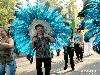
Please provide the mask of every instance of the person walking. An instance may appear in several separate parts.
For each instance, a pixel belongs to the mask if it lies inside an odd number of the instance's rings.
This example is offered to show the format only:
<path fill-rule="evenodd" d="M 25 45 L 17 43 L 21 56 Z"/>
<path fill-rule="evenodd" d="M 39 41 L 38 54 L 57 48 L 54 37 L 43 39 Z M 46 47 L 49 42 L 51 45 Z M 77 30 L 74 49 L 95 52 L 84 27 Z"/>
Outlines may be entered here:
<path fill-rule="evenodd" d="M 70 64 L 73 72 L 75 70 L 74 66 L 75 66 L 73 58 L 74 56 L 74 49 L 73 36 L 73 29 L 71 27 L 72 33 L 72 35 L 69 41 L 68 45 L 63 47 L 64 51 L 64 57 L 65 63 L 64 70 L 66 70 L 68 66 L 68 55 L 70 59 Z"/>
<path fill-rule="evenodd" d="M 35 48 L 36 52 L 36 63 L 37 75 L 43 75 L 42 68 L 42 61 L 44 63 L 45 71 L 45 75 L 50 75 L 51 65 L 51 56 L 49 43 L 55 42 L 55 39 L 49 35 L 48 36 L 45 32 L 44 26 L 40 24 L 37 24 L 35 27 L 36 32 L 37 32 L 36 36 L 33 37 L 32 42 L 33 40 L 32 47 Z"/>
<path fill-rule="evenodd" d="M 12 49 L 14 46 L 14 41 L 11 37 L 10 34 L 4 27 L 0 26 L 0 75 L 15 75 L 16 69 L 16 62 L 14 58 Z"/>
<path fill-rule="evenodd" d="M 68 66 L 68 55 L 70 59 L 70 64 L 73 72 L 75 70 L 74 66 L 75 66 L 73 58 L 74 56 L 74 48 L 70 46 L 66 47 L 68 46 L 63 47 L 64 49 L 64 57 L 65 63 L 64 70 L 66 70 Z"/>
<path fill-rule="evenodd" d="M 57 56 L 61 55 L 60 54 L 60 51 L 62 50 L 58 49 L 55 51 L 57 52 Z"/>
<path fill-rule="evenodd" d="M 83 49 L 82 45 L 83 47 L 83 36 L 80 29 L 78 28 L 76 33 L 74 35 L 74 47 L 77 58 L 77 61 L 79 61 L 83 62 L 82 58 L 83 60 L 83 51 L 84 53 Z"/>

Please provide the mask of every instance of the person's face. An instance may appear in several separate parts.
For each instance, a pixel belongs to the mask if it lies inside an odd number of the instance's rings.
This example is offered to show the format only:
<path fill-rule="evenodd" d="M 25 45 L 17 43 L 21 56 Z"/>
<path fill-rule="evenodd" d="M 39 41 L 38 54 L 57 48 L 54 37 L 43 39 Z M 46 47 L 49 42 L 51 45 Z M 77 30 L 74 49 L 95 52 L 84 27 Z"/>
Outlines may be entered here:
<path fill-rule="evenodd" d="M 44 33 L 44 29 L 41 27 L 37 27 L 36 32 L 37 30 L 37 34 L 41 34 L 40 35 Z"/>
<path fill-rule="evenodd" d="M 4 37 L 8 35 L 7 34 L 5 30 L 3 29 L 1 29 L 0 32 L 0 36 Z"/>
<path fill-rule="evenodd" d="M 80 30 L 77 30 L 78 33 L 80 33 Z"/>

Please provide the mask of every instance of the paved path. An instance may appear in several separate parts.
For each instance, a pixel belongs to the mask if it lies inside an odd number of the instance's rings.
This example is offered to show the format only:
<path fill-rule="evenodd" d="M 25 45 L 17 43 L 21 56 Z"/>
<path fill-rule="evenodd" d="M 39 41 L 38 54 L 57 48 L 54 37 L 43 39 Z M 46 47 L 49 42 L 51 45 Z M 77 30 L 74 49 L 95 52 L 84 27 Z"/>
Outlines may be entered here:
<path fill-rule="evenodd" d="M 76 70 L 72 72 L 71 69 L 72 68 L 68 68 L 66 71 L 62 71 L 57 74 L 62 75 L 100 75 L 100 55 L 93 55 L 89 57 L 84 59 L 84 62 L 83 62 L 76 64 L 75 69 Z"/>
<path fill-rule="evenodd" d="M 51 75 L 75 75 L 73 74 L 78 75 L 82 75 L 80 73 L 84 72 L 83 73 L 85 72 L 85 65 L 93 64 L 94 61 L 94 63 L 98 61 L 100 56 L 99 56 L 95 54 L 94 55 L 87 57 L 84 58 L 84 62 L 78 63 L 77 64 L 76 61 L 75 62 L 76 64 L 75 67 L 75 72 L 71 72 L 70 64 L 67 70 L 63 70 L 64 64 L 63 55 L 61 55 L 58 57 L 55 56 L 52 60 L 52 64 Z M 28 60 L 27 62 L 27 59 L 24 57 L 16 60 L 17 62 L 17 70 L 16 75 L 36 75 L 36 71 L 35 64 L 36 66 L 35 60 L 35 58 L 33 64 L 30 64 Z M 98 59 L 94 59 L 97 57 L 98 57 Z M 43 70 L 44 72 L 44 67 Z M 91 71 L 93 70 L 88 70 Z M 87 69 L 86 71 L 88 71 Z M 95 71 L 94 69 L 93 71 Z M 75 74 L 76 73 L 78 74 Z"/>

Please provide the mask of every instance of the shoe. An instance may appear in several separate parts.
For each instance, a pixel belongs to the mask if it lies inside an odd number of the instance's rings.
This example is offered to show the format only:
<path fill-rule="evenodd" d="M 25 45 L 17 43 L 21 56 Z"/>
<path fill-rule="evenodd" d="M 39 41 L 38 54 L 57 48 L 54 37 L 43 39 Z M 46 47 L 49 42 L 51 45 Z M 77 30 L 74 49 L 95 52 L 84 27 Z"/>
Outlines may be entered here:
<path fill-rule="evenodd" d="M 81 61 L 77 60 L 75 61 L 78 63 Z"/>
<path fill-rule="evenodd" d="M 30 59 L 30 64 L 34 63 L 33 62 L 33 58 Z"/>
<path fill-rule="evenodd" d="M 65 66 L 64 69 L 65 71 L 67 68 L 67 66 Z"/>
<path fill-rule="evenodd" d="M 76 62 L 79 63 L 80 61 L 80 59 L 77 59 Z"/>
<path fill-rule="evenodd" d="M 76 68 L 72 68 L 72 71 L 76 70 L 74 69 Z"/>
<path fill-rule="evenodd" d="M 83 62 L 83 60 L 80 60 L 80 62 Z"/>

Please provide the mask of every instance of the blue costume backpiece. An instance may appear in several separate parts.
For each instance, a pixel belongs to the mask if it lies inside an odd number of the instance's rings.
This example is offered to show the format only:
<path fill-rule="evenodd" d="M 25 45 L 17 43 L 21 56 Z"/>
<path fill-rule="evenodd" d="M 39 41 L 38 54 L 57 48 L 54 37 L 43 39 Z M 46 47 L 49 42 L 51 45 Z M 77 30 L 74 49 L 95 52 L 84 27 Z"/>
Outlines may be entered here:
<path fill-rule="evenodd" d="M 31 39 L 33 35 L 31 34 L 35 34 L 35 30 L 34 27 L 38 22 L 46 25 L 44 25 L 46 28 L 47 30 L 48 28 L 47 33 L 56 39 L 56 42 L 54 43 L 50 43 L 50 50 L 52 53 L 52 50 L 56 49 L 56 50 L 61 48 L 63 45 L 67 45 L 69 40 L 68 36 L 69 37 L 73 34 L 71 34 L 72 32 L 69 26 L 68 26 L 63 23 L 64 20 L 62 16 L 60 15 L 59 10 L 58 10 L 55 8 L 51 8 L 48 3 L 48 2 L 44 4 L 46 5 L 41 5 L 38 1 L 36 4 L 36 5 L 31 4 L 33 3 L 28 3 L 25 5 L 20 6 L 16 9 L 15 14 L 16 17 L 13 22 L 13 28 L 11 30 L 12 34 L 13 32 L 13 36 L 15 43 L 15 48 L 20 52 L 25 53 L 23 54 L 27 55 L 29 54 L 33 56 L 35 53 L 35 49 L 30 46 L 32 43 L 32 39 Z"/>

